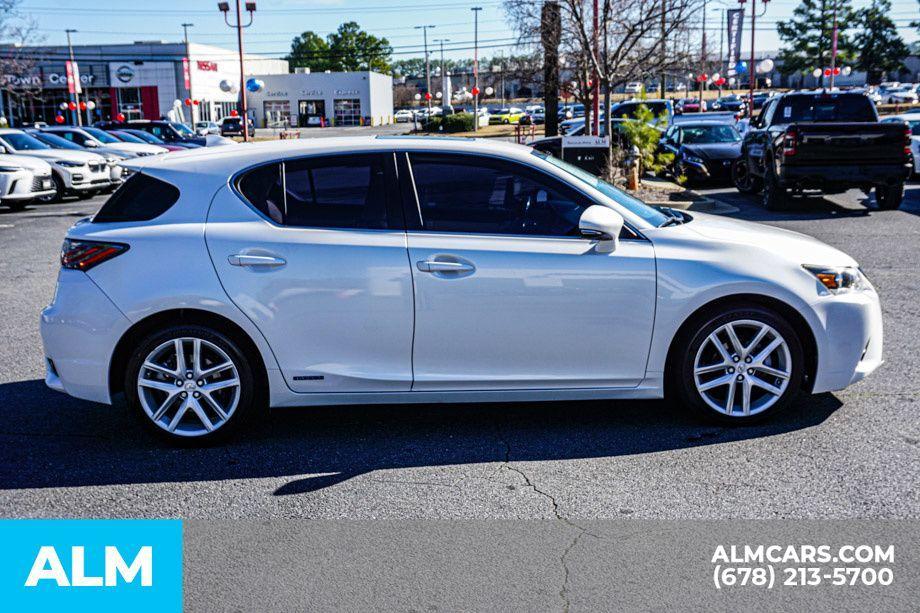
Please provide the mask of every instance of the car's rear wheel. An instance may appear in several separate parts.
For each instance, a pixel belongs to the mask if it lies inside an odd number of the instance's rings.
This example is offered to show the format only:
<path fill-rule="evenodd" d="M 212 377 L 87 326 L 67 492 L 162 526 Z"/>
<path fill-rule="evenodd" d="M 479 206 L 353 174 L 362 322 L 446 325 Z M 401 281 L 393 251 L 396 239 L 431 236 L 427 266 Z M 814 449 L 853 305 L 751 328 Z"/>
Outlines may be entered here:
<path fill-rule="evenodd" d="M 875 199 L 880 210 L 894 210 L 899 208 L 902 202 L 904 194 L 904 183 L 899 183 L 891 185 L 875 185 Z"/>
<path fill-rule="evenodd" d="M 786 210 L 789 206 L 789 195 L 786 189 L 782 187 L 776 178 L 770 166 L 768 165 L 763 183 L 763 189 L 762 202 L 765 209 L 771 211 L 779 211 Z"/>
<path fill-rule="evenodd" d="M 234 340 L 218 331 L 199 325 L 173 326 L 154 333 L 140 342 L 129 360 L 124 387 L 128 403 L 136 416 L 157 435 L 176 443 L 203 443 L 225 438 L 240 426 L 254 410 L 254 376 L 244 353 Z"/>
<path fill-rule="evenodd" d="M 763 188 L 763 180 L 759 177 L 750 172 L 749 164 L 746 158 L 740 158 L 733 163 L 731 176 L 733 184 L 740 193 L 751 194 L 759 193 Z"/>
<path fill-rule="evenodd" d="M 805 367 L 802 345 L 793 328 L 781 317 L 773 311 L 759 306 L 739 307 L 701 318 L 677 354 L 675 369 L 677 391 L 684 402 L 702 416 L 725 423 L 742 424 L 760 420 L 778 412 L 790 404 L 801 388 Z"/>

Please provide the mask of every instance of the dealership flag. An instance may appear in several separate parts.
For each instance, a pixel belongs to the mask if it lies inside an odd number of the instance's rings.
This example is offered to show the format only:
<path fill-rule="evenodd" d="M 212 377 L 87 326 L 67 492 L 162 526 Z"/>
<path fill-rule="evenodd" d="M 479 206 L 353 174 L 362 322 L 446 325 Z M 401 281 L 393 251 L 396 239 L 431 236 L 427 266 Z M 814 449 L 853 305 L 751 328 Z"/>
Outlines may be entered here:
<path fill-rule="evenodd" d="M 740 63 L 741 41 L 743 23 L 744 9 L 731 9 L 726 11 L 727 15 L 728 62 L 727 73 L 730 77 L 737 74 L 736 66 Z"/>

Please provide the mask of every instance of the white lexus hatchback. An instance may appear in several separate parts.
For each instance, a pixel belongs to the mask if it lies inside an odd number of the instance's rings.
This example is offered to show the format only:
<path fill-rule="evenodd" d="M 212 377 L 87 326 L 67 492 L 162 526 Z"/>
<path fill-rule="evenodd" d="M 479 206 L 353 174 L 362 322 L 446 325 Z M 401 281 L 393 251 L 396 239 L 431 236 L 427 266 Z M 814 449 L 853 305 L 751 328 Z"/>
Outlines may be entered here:
<path fill-rule="evenodd" d="M 740 425 L 778 412 L 798 393 L 839 390 L 871 373 L 882 362 L 882 321 L 878 295 L 852 258 L 812 238 L 785 230 L 708 215 L 655 209 L 568 164 L 521 146 L 472 139 L 382 137 L 296 140 L 175 153 L 125 163 L 137 171 L 94 216 L 73 225 L 64 243 L 56 295 L 41 317 L 49 387 L 104 404 L 123 393 L 131 410 L 155 431 L 175 440 L 207 440 L 228 434 L 269 407 L 378 403 L 660 398 L 667 392 L 700 414 Z"/>

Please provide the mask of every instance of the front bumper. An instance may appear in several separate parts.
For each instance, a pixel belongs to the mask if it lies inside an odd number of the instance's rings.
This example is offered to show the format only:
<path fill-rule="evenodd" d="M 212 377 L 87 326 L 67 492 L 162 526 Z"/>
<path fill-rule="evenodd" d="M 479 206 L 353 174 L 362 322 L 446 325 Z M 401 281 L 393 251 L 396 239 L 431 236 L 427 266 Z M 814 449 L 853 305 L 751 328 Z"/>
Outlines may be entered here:
<path fill-rule="evenodd" d="M 107 404 L 111 402 L 109 390 L 109 370 L 111 355 L 119 339 L 130 326 L 130 322 L 88 276 L 80 271 L 62 269 L 59 273 L 56 292 L 51 304 L 42 311 L 40 325 L 44 349 L 47 386 L 78 398 Z"/>
<path fill-rule="evenodd" d="M 840 390 L 859 381 L 877 369 L 883 363 L 883 327 L 881 307 L 877 293 L 873 290 L 841 295 L 823 297 L 811 306 L 823 326 L 818 340 L 818 366 L 813 388 L 815 393 Z"/>
<path fill-rule="evenodd" d="M 735 160 L 728 159 L 724 160 L 708 160 L 703 164 L 696 163 L 685 160 L 680 161 L 682 169 L 687 176 L 692 179 L 702 180 L 727 181 L 731 179 L 731 173 L 732 165 Z"/>

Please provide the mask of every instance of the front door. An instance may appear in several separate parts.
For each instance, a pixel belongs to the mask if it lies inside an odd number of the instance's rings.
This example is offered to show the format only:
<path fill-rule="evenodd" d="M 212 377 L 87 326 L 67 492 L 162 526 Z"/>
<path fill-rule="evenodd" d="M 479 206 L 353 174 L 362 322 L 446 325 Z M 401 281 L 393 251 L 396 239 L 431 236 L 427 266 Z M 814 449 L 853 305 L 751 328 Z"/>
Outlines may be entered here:
<path fill-rule="evenodd" d="M 593 242 L 578 235 L 578 220 L 584 208 L 592 204 L 586 196 L 541 171 L 513 162 L 480 155 L 408 153 L 414 185 L 403 190 L 413 206 L 407 207 L 408 243 L 416 296 L 413 390 L 462 390 L 633 387 L 644 378 L 651 337 L 655 304 L 655 263 L 652 245 L 643 239 L 623 239 L 613 254 L 598 253 Z"/>
<path fill-rule="evenodd" d="M 210 206 L 206 232 L 207 245 L 222 284 L 232 301 L 254 322 L 269 343 L 290 388 L 298 392 L 368 392 L 409 391 L 412 382 L 411 357 L 413 326 L 412 280 L 407 257 L 402 212 L 392 191 L 394 171 L 393 156 L 375 153 L 311 157 L 266 164 L 244 174 L 233 188 L 223 188 Z"/>

